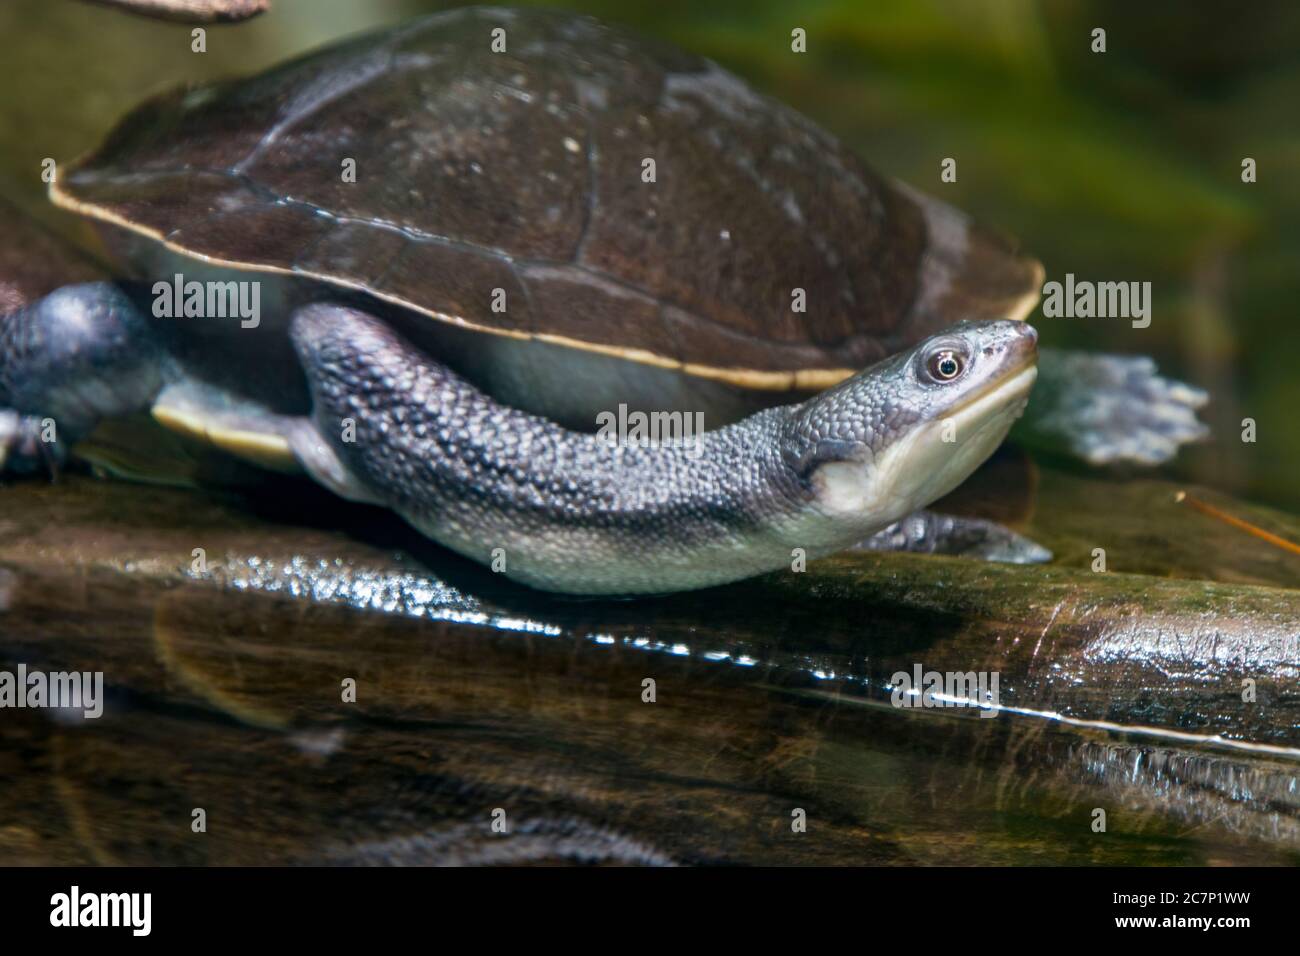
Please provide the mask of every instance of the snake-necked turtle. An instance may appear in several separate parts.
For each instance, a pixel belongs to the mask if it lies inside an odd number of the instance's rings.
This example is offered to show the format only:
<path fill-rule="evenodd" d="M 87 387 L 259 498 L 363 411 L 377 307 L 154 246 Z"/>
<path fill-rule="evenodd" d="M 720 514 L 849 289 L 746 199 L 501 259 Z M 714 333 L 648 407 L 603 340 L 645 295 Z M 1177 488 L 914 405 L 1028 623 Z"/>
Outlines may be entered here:
<path fill-rule="evenodd" d="M 30 470 L 86 435 L 100 419 L 149 408 L 161 423 L 271 467 L 301 469 L 341 495 L 390 507 L 435 540 L 542 589 L 592 593 L 669 591 L 715 584 L 790 565 L 792 549 L 829 554 L 886 528 L 886 542 L 918 548 L 994 538 L 1022 559 L 1045 556 L 1029 542 L 956 520 L 906 517 L 954 488 L 1002 441 L 1036 378 L 1035 332 L 1021 320 L 1036 302 L 1042 267 L 947 206 L 875 174 L 826 132 L 707 61 L 582 18 L 553 12 L 470 9 L 450 12 L 341 44 L 245 81 L 175 92 L 144 104 L 50 189 L 54 203 L 99 222 L 127 281 L 68 285 L 4 318 L 0 327 L 0 451 L 12 470 Z M 1158 407 L 1140 429 L 1140 447 L 1173 447 L 1196 432 L 1193 392 L 1121 365 L 1126 382 L 1096 391 L 1149 396 Z M 600 416 L 640 412 L 702 413 L 707 432 L 700 441 L 646 446 L 592 434 Z M 242 291 L 260 310 L 228 318 L 216 305 Z M 1081 441 L 1112 450 L 1114 432 L 1091 424 Z"/>

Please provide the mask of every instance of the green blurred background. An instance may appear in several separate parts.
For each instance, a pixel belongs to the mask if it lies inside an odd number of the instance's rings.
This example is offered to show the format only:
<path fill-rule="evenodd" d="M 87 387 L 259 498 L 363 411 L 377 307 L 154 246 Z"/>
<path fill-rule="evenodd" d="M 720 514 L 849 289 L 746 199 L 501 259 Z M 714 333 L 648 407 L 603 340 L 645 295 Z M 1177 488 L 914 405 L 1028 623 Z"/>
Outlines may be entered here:
<path fill-rule="evenodd" d="M 1046 343 L 1154 354 L 1166 371 L 1210 389 L 1213 442 L 1182 455 L 1174 473 L 1295 510 L 1300 509 L 1300 383 L 1295 322 L 1300 256 L 1300 2 L 1260 0 L 1244 6 L 1207 2 L 1091 0 L 572 0 L 562 5 L 632 26 L 713 58 L 762 90 L 804 111 L 858 150 L 878 169 L 935 194 L 1010 233 L 1044 261 L 1050 278 L 1153 282 L 1153 324 L 1139 331 L 1123 320 L 1034 318 Z M 207 54 L 190 53 L 189 27 L 153 22 L 66 0 L 5 0 L 0 5 L 0 193 L 47 219 L 39 176 L 42 158 L 68 160 L 91 147 L 115 120 L 145 95 L 161 88 L 254 70 L 354 31 L 461 4 L 408 0 L 275 0 L 272 13 L 244 25 L 210 28 Z M 792 54 L 789 35 L 796 26 L 807 30 L 808 53 Z M 940 182 L 942 158 L 957 158 L 958 182 Z M 1258 422 L 1257 444 L 1240 441 L 1245 416 Z M 1256 184 L 1240 180 L 1245 156 L 1259 164 Z M 1091 31 L 1106 29 L 1107 53 L 1091 52 Z"/>

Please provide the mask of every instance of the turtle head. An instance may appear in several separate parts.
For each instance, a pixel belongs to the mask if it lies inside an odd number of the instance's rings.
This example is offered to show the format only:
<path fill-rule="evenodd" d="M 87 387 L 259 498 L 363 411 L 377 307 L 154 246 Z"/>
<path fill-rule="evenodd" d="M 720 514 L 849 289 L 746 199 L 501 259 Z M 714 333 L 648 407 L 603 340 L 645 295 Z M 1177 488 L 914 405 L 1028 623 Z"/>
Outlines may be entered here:
<path fill-rule="evenodd" d="M 925 506 L 955 488 L 995 450 L 1023 410 L 1036 375 L 1036 331 L 1025 322 L 1000 320 L 959 324 L 865 370 L 793 409 L 784 437 L 783 456 L 823 513 L 866 530 L 877 529 Z"/>

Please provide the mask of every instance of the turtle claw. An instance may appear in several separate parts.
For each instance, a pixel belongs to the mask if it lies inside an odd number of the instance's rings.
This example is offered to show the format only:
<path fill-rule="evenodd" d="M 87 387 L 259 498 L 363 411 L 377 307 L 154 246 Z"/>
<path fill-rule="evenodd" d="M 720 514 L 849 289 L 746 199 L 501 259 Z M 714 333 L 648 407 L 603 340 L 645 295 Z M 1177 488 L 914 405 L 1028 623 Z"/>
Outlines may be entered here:
<path fill-rule="evenodd" d="M 65 456 L 60 445 L 42 440 L 43 419 L 33 416 L 25 416 L 8 409 L 0 409 L 0 476 L 7 472 L 26 475 L 46 470 L 53 481 L 59 478 Z"/>
<path fill-rule="evenodd" d="M 57 452 L 57 446 L 44 442 L 38 442 L 38 449 L 43 463 L 48 472 L 52 482 L 57 482 L 61 476 L 62 466 L 62 455 Z"/>
<path fill-rule="evenodd" d="M 0 410 L 0 474 L 4 473 L 11 459 L 16 457 L 14 453 L 18 446 L 22 441 L 21 420 L 17 413 L 11 410 Z"/>
<path fill-rule="evenodd" d="M 1097 466 L 1127 463 L 1153 467 L 1172 460 L 1183 445 L 1207 439 L 1210 429 L 1197 418 L 1197 411 L 1208 403 L 1208 394 L 1202 389 L 1159 375 L 1154 360 L 1145 356 L 1127 356 L 1047 350 L 1040 360 L 1040 387 L 1035 393 L 1026 422 L 1027 429 L 1051 447 L 1066 451 Z"/>

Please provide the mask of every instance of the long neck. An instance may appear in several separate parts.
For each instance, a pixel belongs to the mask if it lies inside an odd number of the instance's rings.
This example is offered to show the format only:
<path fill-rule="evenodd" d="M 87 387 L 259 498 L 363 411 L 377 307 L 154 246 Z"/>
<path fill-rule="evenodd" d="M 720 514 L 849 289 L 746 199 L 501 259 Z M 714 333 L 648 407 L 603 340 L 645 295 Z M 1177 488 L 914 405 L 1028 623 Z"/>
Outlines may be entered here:
<path fill-rule="evenodd" d="M 547 420 L 500 405 L 454 373 L 411 348 L 387 330 L 372 328 L 335 343 L 314 341 L 306 360 L 315 398 L 315 423 L 320 432 L 332 440 L 346 467 L 396 511 L 433 539 L 526 583 L 546 589 L 599 593 L 655 592 L 706 586 L 792 565 L 792 549 L 827 550 L 802 539 L 807 523 L 822 520 L 809 503 L 809 494 L 779 461 L 779 432 L 789 410 L 773 408 L 703 436 L 701 446 L 612 444 L 596 435 L 568 431 Z M 335 441 L 347 419 L 354 421 L 355 441 Z"/>

